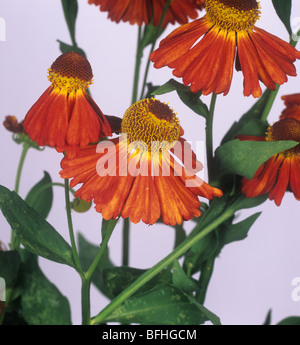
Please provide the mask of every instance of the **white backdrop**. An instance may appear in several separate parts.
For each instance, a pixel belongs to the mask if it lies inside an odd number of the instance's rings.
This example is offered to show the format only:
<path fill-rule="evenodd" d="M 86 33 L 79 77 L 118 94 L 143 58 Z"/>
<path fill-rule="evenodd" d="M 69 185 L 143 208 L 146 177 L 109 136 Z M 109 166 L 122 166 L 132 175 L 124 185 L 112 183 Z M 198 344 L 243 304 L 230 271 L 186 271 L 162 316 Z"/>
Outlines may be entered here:
<path fill-rule="evenodd" d="M 214 273 L 209 287 L 205 306 L 220 317 L 223 324 L 262 324 L 268 311 L 272 308 L 272 322 L 275 323 L 290 315 L 300 315 L 300 303 L 292 300 L 292 279 L 300 276 L 300 249 L 299 202 L 290 194 L 286 194 L 280 207 L 269 201 L 249 212 L 241 212 L 240 219 L 258 211 L 264 211 L 250 231 L 247 240 L 226 246 L 216 261 Z M 57 39 L 70 44 L 70 39 L 59 0 L 9 0 L 0 0 L 0 16 L 6 27 L 6 41 L 0 41 L 0 119 L 2 123 L 6 115 L 16 115 L 21 121 L 29 108 L 49 85 L 47 78 L 47 69 L 60 54 Z M 77 44 L 86 51 L 94 73 L 94 83 L 91 87 L 92 96 L 104 113 L 113 114 L 121 117 L 130 104 L 136 47 L 137 27 L 125 23 L 115 24 L 107 19 L 107 14 L 83 0 L 79 0 L 79 11 L 77 23 Z M 168 254 L 172 249 L 174 241 L 174 229 L 157 225 L 149 227 L 141 223 L 131 227 L 130 250 L 130 265 L 139 268 L 149 268 Z M 233 122 L 255 102 L 253 98 L 244 98 L 242 94 L 242 75 L 235 73 L 230 93 L 226 97 L 218 96 L 214 128 L 214 142 L 215 148 Z M 20 195 L 24 197 L 33 185 L 43 177 L 43 170 L 49 172 L 54 182 L 61 182 L 59 175 L 61 155 L 48 148 L 41 152 L 30 150 L 26 160 L 20 186 Z M 41 259 L 40 264 L 45 274 L 70 300 L 72 311 L 72 320 L 75 325 L 81 323 L 80 292 L 80 279 L 75 271 L 66 266 Z M 11 134 L 0 126 L 0 184 L 13 189 L 21 148 L 11 140 Z M 204 120 L 182 104 L 174 92 L 158 98 L 167 102 L 178 113 L 187 141 L 204 140 Z M 85 214 L 73 214 L 74 228 L 83 234 L 87 240 L 97 244 L 100 240 L 101 215 L 92 210 Z M 288 41 L 288 34 L 276 15 L 270 0 L 261 0 L 262 14 L 258 26 Z M 54 205 L 48 218 L 49 222 L 68 240 L 68 234 L 64 203 L 64 192 L 62 188 L 54 187 Z M 282 86 L 269 118 L 270 122 L 277 120 L 283 108 L 280 96 L 300 91 L 299 78 L 289 78 L 289 83 Z M 117 265 L 121 265 L 121 221 L 113 233 L 109 246 L 113 262 Z M 167 68 L 156 70 L 150 69 L 149 79 L 155 85 L 161 85 L 172 77 L 171 70 Z M 93 316 L 108 303 L 93 286 L 91 292 L 91 310 Z M 10 227 L 0 213 L 0 240 L 8 245 L 10 238 Z M 294 0 L 292 16 L 295 25 L 300 22 L 300 3 Z M 208 104 L 211 96 L 207 96 L 202 99 Z M 164 36 L 175 27 L 169 26 Z M 300 67 L 299 60 L 296 64 L 299 73 Z"/>

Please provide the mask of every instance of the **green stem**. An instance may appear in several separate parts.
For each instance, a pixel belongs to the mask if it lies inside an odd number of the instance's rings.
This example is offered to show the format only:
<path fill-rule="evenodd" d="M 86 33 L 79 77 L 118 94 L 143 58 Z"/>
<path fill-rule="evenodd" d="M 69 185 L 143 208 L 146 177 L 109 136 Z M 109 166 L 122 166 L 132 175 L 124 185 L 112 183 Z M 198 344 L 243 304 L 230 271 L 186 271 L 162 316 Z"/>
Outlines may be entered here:
<path fill-rule="evenodd" d="M 156 32 L 155 37 L 152 43 L 152 44 L 148 58 L 145 71 L 143 80 L 142 89 L 140 97 L 140 99 L 144 98 L 144 93 L 146 85 L 148 75 L 150 64 L 150 55 L 152 51 L 153 51 L 157 41 L 157 39 L 159 35 L 159 31 L 161 27 L 165 16 L 171 1 L 172 0 L 167 0 L 167 1 L 162 12 L 162 14 L 158 25 L 156 29 Z"/>
<path fill-rule="evenodd" d="M 133 283 L 121 293 L 113 300 L 95 317 L 91 320 L 91 324 L 98 324 L 104 322 L 110 314 L 140 288 L 166 267 L 172 263 L 181 256 L 189 249 L 198 241 L 202 239 L 211 232 L 218 226 L 228 219 L 234 214 L 235 210 L 233 207 L 230 207 L 221 215 L 195 235 L 188 238 L 183 242 L 171 253 L 163 259 L 142 275 Z"/>
<path fill-rule="evenodd" d="M 206 120 L 206 149 L 207 163 L 208 175 L 208 179 L 210 182 L 212 178 L 213 152 L 213 120 L 216 102 L 217 96 L 216 94 L 212 94 L 212 95 L 209 112 L 207 117 Z"/>
<path fill-rule="evenodd" d="M 84 275 L 80 278 L 82 279 L 81 295 L 82 315 L 82 325 L 88 325 L 90 322 L 90 287 L 91 281 L 86 279 Z"/>
<path fill-rule="evenodd" d="M 74 260 L 76 267 L 79 273 L 82 275 L 82 270 L 77 251 L 72 221 L 71 212 L 70 201 L 69 194 L 70 190 L 69 185 L 69 180 L 65 179 L 64 183 L 65 189 L 65 197 L 66 209 L 69 232 L 69 234 L 71 243 L 71 247 Z"/>
<path fill-rule="evenodd" d="M 300 30 L 295 34 L 297 35 L 293 35 L 290 40 L 290 44 L 294 47 L 296 47 L 297 44 L 300 38 Z M 295 37 L 295 41 L 294 39 Z"/>
<path fill-rule="evenodd" d="M 23 146 L 23 148 L 20 159 L 17 171 L 15 185 L 15 189 L 14 189 L 17 194 L 19 192 L 20 180 L 22 171 L 24 164 L 24 160 L 25 162 L 26 155 L 30 146 L 29 144 L 25 142 Z"/>
<path fill-rule="evenodd" d="M 276 90 L 272 92 L 271 93 L 268 100 L 261 117 L 261 121 L 263 122 L 267 121 L 267 119 L 273 105 L 277 95 L 280 88 L 280 85 L 276 85 Z M 292 38 L 291 38 L 289 43 L 290 43 L 294 48 L 299 40 L 300 34 L 300 29 L 297 34 L 294 36 L 292 36 L 297 38 L 295 40 Z"/>
<path fill-rule="evenodd" d="M 279 90 L 280 86 L 278 85 L 276 85 L 276 90 L 270 93 L 270 95 L 268 99 L 265 107 L 263 112 L 261 116 L 261 121 L 263 122 L 267 121 L 267 119 L 273 105 Z"/>
<path fill-rule="evenodd" d="M 108 243 L 116 224 L 116 220 L 110 220 L 106 229 L 104 237 L 97 254 L 91 265 L 87 271 L 82 277 L 82 288 L 81 292 L 82 300 L 81 298 L 82 306 L 82 325 L 86 325 L 90 324 L 90 288 L 92 277 L 104 253 L 107 248 Z"/>
<path fill-rule="evenodd" d="M 19 189 L 21 176 L 24 164 L 25 159 L 30 146 L 27 142 L 24 142 L 24 143 L 18 166 L 16 176 L 15 184 L 15 188 L 14 189 L 16 193 L 19 193 Z M 14 231 L 11 231 L 11 239 L 10 248 L 13 250 L 17 249 L 19 246 L 19 241 L 15 235 Z"/>
<path fill-rule="evenodd" d="M 122 251 L 123 253 L 122 258 L 122 262 L 123 266 L 128 266 L 129 262 L 129 239 L 130 225 L 129 218 L 125 218 L 123 222 L 123 246 Z"/>

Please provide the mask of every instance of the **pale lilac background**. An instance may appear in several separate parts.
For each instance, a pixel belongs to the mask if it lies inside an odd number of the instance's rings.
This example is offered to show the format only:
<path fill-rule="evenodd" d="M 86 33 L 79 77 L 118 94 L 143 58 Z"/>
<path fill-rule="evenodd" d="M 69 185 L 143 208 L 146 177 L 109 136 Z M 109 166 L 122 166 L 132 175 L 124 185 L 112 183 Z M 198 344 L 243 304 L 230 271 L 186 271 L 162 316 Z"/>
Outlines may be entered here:
<path fill-rule="evenodd" d="M 251 230 L 247 239 L 227 246 L 217 259 L 205 306 L 220 316 L 222 324 L 262 324 L 269 309 L 273 312 L 273 324 L 290 315 L 300 315 L 300 303 L 292 300 L 292 279 L 300 275 L 300 247 L 299 204 L 292 195 L 286 194 L 279 208 L 271 201 L 250 211 L 240 213 L 240 220 L 257 211 L 264 211 Z M 60 53 L 57 39 L 70 43 L 70 39 L 59 0 L 20 0 L 0 1 L 0 16 L 6 20 L 6 42 L 0 42 L 0 116 L 1 124 L 7 114 L 14 114 L 21 120 L 31 106 L 48 86 L 47 69 Z M 77 43 L 86 51 L 94 73 L 94 84 L 91 88 L 92 95 L 104 113 L 121 116 L 130 104 L 137 32 L 137 27 L 126 23 L 116 24 L 108 20 L 106 13 L 102 13 L 94 6 L 88 5 L 86 0 L 80 0 L 77 27 Z M 141 223 L 132 227 L 130 247 L 130 265 L 139 268 L 148 268 L 163 258 L 171 251 L 174 240 L 174 230 L 168 227 L 156 225 L 150 227 Z M 244 98 L 242 94 L 242 74 L 235 74 L 230 95 L 218 97 L 214 129 L 214 142 L 215 148 L 227 130 L 255 101 L 251 98 Z M 42 152 L 30 150 L 25 164 L 19 193 L 24 198 L 31 187 L 42 178 L 44 170 L 49 171 L 54 182 L 61 182 L 58 173 L 62 156 L 50 148 Z M 41 259 L 40 264 L 47 277 L 69 298 L 72 309 L 73 324 L 79 324 L 81 319 L 80 298 L 80 280 L 76 272 L 69 267 Z M 22 148 L 11 141 L 11 135 L 0 126 L 1 185 L 14 189 L 15 173 Z M 159 98 L 168 102 L 178 114 L 187 140 L 204 140 L 204 120 L 181 103 L 174 92 Z M 87 239 L 95 244 L 100 242 L 101 216 L 92 209 L 86 214 L 73 214 L 74 230 L 82 232 Z M 54 193 L 54 206 L 47 220 L 68 240 L 68 233 L 64 205 L 64 190 L 56 186 Z M 273 10 L 271 0 L 261 1 L 262 15 L 259 26 L 287 40 L 287 32 Z M 121 265 L 121 221 L 113 234 L 109 245 L 112 258 L 116 265 Z M 172 77 L 171 70 L 165 68 L 160 70 L 151 70 L 149 79 L 156 85 L 162 84 Z M 98 313 L 108 302 L 92 287 L 92 315 Z M 289 83 L 281 87 L 279 96 L 300 91 L 299 78 L 289 78 Z M 8 244 L 10 237 L 10 228 L 1 213 L 0 218 L 0 240 Z M 278 97 L 269 119 L 276 122 L 284 104 Z M 293 16 L 295 24 L 300 22 L 300 3 L 293 0 Z M 210 96 L 202 98 L 208 104 Z M 299 60 L 296 64 L 299 72 L 300 66 Z M 166 33 L 175 28 L 170 26 Z M 192 227 L 187 223 L 187 230 Z"/>

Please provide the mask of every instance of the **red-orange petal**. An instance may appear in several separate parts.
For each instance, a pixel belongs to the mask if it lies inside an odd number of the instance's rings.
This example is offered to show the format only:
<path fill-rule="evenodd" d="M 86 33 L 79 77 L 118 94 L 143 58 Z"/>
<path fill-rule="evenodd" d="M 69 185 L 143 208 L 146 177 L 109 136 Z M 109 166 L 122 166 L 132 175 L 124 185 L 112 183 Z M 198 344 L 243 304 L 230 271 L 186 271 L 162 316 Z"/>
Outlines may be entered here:
<path fill-rule="evenodd" d="M 290 158 L 286 156 L 282 163 L 279 171 L 277 181 L 275 185 L 269 194 L 269 198 L 270 200 L 274 200 L 276 205 L 280 206 L 283 197 L 286 191 L 289 184 L 290 170 Z"/>
<path fill-rule="evenodd" d="M 268 161 L 261 165 L 255 174 L 252 180 L 245 178 L 242 179 L 242 193 L 249 197 L 254 197 L 268 193 L 272 190 L 273 186 L 275 185 L 279 170 L 283 160 L 281 156 L 275 155 L 268 160 Z"/>
<path fill-rule="evenodd" d="M 256 51 L 248 35 L 239 33 L 237 36 L 237 46 L 240 65 L 244 78 L 244 90 L 243 92 L 245 96 L 253 95 L 253 97 L 257 98 L 261 96 L 262 92 L 261 88 L 259 84 L 259 78 L 257 68 L 257 62 L 259 59 Z"/>
<path fill-rule="evenodd" d="M 300 200 L 300 157 L 291 157 L 290 164 L 290 188 L 294 195 L 297 200 Z"/>
<path fill-rule="evenodd" d="M 190 23 L 182 25 L 176 29 L 160 42 L 159 48 L 152 52 L 150 56 L 150 60 L 154 63 L 154 68 L 160 68 L 164 66 L 167 66 L 188 52 L 195 42 L 211 28 L 211 26 L 204 18 L 200 18 Z M 179 64 L 176 64 L 176 67 L 179 68 Z"/>
<path fill-rule="evenodd" d="M 159 219 L 161 213 L 159 200 L 157 194 L 154 184 L 153 178 L 151 174 L 151 159 L 149 162 L 147 156 L 141 159 L 146 159 L 146 163 L 148 168 L 147 174 L 141 175 L 143 174 L 138 174 L 134 180 L 133 184 L 127 199 L 125 202 L 121 215 L 124 219 L 129 217 L 131 222 L 138 223 L 141 219 L 144 223 L 152 225 Z"/>
<path fill-rule="evenodd" d="M 28 112 L 24 120 L 24 129 L 32 140 L 37 142 L 38 146 L 43 146 L 47 145 L 52 146 L 65 146 L 65 138 L 68 125 L 68 116 L 67 118 L 68 110 L 66 96 L 57 92 L 56 90 L 49 87 L 32 107 Z"/>

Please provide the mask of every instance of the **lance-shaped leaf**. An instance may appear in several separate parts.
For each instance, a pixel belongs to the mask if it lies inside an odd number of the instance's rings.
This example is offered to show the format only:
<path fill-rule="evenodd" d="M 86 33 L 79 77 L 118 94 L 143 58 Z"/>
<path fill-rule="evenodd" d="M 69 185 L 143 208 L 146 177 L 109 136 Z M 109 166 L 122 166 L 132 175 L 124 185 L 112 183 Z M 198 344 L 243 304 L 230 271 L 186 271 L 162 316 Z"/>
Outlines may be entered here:
<path fill-rule="evenodd" d="M 0 207 L 4 216 L 11 227 L 16 233 L 20 241 L 24 246 L 24 247 L 37 255 L 41 256 L 53 261 L 69 265 L 75 268 L 71 248 L 61 235 L 40 215 L 32 208 L 16 193 L 11 191 L 4 186 L 0 186 Z"/>
<path fill-rule="evenodd" d="M 143 324 L 147 325 L 196 325 L 201 324 L 208 320 L 208 317 L 190 299 L 190 298 L 179 289 L 175 287 L 166 285 L 159 285 L 146 293 L 128 298 L 125 302 L 116 309 L 104 320 L 106 321 Z"/>
<path fill-rule="evenodd" d="M 74 52 L 79 54 L 85 57 L 86 57 L 86 54 L 83 49 L 79 48 L 80 47 L 70 45 L 61 41 L 62 40 L 57 40 L 58 44 L 59 42 L 59 47 L 62 53 Z"/>
<path fill-rule="evenodd" d="M 73 45 L 76 46 L 75 31 L 76 22 L 78 11 L 78 5 L 77 0 L 61 0 L 62 5 L 65 18 L 69 31 Z"/>
<path fill-rule="evenodd" d="M 151 94 L 156 95 L 160 95 L 174 91 L 176 91 L 179 97 L 183 103 L 196 113 L 204 117 L 207 117 L 209 111 L 208 110 L 207 106 L 200 100 L 201 92 L 193 93 L 188 86 L 186 86 L 178 82 L 173 79 L 170 79 L 169 81 L 157 89 Z"/>
<path fill-rule="evenodd" d="M 219 176 L 230 174 L 240 175 L 252 179 L 255 173 L 261 165 L 271 157 L 276 154 L 296 146 L 298 142 L 286 140 L 287 141 L 248 141 L 232 140 L 218 147 L 215 153 L 215 170 Z"/>
<path fill-rule="evenodd" d="M 189 292 L 198 291 L 199 287 L 197 285 L 196 281 L 195 281 L 191 278 L 187 276 L 183 269 L 177 260 L 175 260 L 173 264 L 173 272 L 172 277 L 173 285 L 182 290 L 188 293 Z"/>
<path fill-rule="evenodd" d="M 22 254 L 24 264 L 22 266 L 23 283 L 21 296 L 22 314 L 27 323 L 31 325 L 71 325 L 71 315 L 69 303 L 66 297 L 62 295 L 56 286 L 48 280 L 39 267 L 37 262 L 37 258 L 32 254 L 24 251 Z"/>
<path fill-rule="evenodd" d="M 118 295 L 129 286 L 144 273 L 146 270 L 134 268 L 132 267 L 123 266 L 119 267 L 113 267 L 106 269 L 102 270 L 102 284 L 100 290 L 107 296 L 112 299 Z M 153 278 L 140 289 L 138 291 L 136 294 L 140 294 L 150 290 L 154 287 L 160 284 L 166 284 L 171 282 L 171 274 L 168 270 L 163 270 Z"/>
<path fill-rule="evenodd" d="M 13 287 L 17 280 L 20 264 L 21 262 L 19 254 L 17 251 L 0 251 L 0 278 L 4 278 L 6 285 L 6 287 Z"/>
<path fill-rule="evenodd" d="M 260 135 L 264 135 L 268 125 L 267 123 L 261 121 L 260 119 L 262 115 L 269 98 L 272 91 L 268 89 L 266 89 L 261 97 L 255 103 L 238 121 L 233 123 L 233 124 L 224 137 L 221 143 L 222 144 L 228 141 L 235 139 L 238 134 L 253 135 L 259 136 Z"/>
<path fill-rule="evenodd" d="M 222 237 L 222 244 L 224 245 L 235 241 L 239 241 L 245 239 L 247 236 L 250 229 L 260 215 L 262 213 L 260 212 L 254 214 L 240 222 L 235 224 L 229 224 L 231 225 L 224 224 L 223 229 L 221 233 Z"/>
<path fill-rule="evenodd" d="M 52 206 L 53 198 L 53 193 L 51 185 L 52 181 L 50 176 L 45 170 L 43 179 L 40 180 L 29 192 L 25 199 L 26 203 L 37 211 L 42 217 L 47 218 Z"/>
<path fill-rule="evenodd" d="M 292 35 L 291 22 L 290 24 L 291 13 L 291 9 L 292 3 L 291 5 L 291 0 L 272 0 L 273 5 L 276 11 L 278 16 L 285 26 L 289 34 Z"/>

